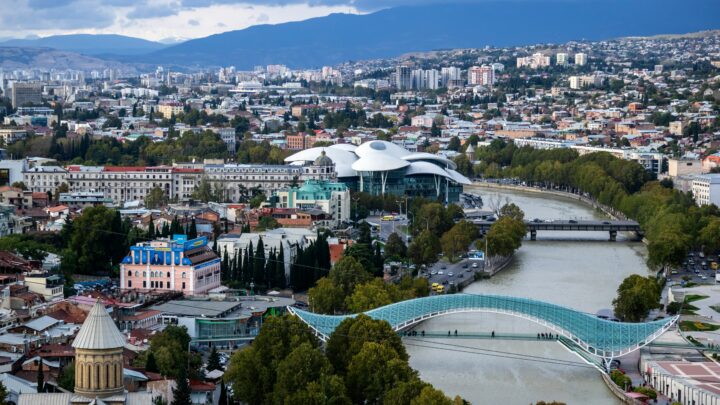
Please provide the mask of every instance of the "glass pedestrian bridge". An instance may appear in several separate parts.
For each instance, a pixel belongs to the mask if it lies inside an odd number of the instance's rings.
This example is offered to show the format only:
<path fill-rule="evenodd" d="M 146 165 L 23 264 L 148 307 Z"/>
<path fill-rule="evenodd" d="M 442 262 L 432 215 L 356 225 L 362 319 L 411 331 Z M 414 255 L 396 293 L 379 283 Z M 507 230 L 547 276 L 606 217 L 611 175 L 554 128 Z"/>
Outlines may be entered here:
<path fill-rule="evenodd" d="M 593 315 L 558 305 L 530 299 L 506 296 L 465 294 L 450 294 L 425 297 L 399 302 L 365 312 L 371 318 L 387 321 L 396 332 L 405 329 L 430 318 L 453 313 L 478 312 L 505 314 L 530 320 L 548 328 L 571 341 L 583 352 L 608 360 L 633 352 L 648 344 L 672 327 L 677 320 L 677 316 L 644 323 L 632 323 L 616 322 L 599 318 Z M 322 315 L 298 309 L 294 307 L 288 307 L 289 312 L 297 316 L 308 325 L 321 340 L 326 341 L 338 325 L 345 319 L 357 315 Z"/>

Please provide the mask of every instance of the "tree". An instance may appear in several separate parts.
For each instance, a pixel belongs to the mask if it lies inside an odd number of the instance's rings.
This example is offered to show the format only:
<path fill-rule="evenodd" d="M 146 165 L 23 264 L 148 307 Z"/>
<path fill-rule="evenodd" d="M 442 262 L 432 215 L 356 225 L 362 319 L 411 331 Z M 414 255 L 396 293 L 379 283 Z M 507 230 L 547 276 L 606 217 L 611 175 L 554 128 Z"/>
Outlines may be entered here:
<path fill-rule="evenodd" d="M 396 352 L 399 358 L 407 361 L 408 355 L 399 336 L 386 321 L 375 320 L 366 315 L 362 314 L 355 317 L 343 320 L 331 335 L 326 344 L 326 354 L 336 372 L 340 375 L 344 375 L 353 357 L 360 352 L 366 342 L 381 343 L 387 345 Z"/>
<path fill-rule="evenodd" d="M 273 394 L 275 398 L 275 403 L 281 403 L 299 391 L 305 388 L 309 383 L 319 381 L 322 375 L 331 373 L 332 368 L 329 362 L 318 347 L 306 341 L 300 345 L 289 353 L 290 354 L 278 363 L 275 387 Z"/>
<path fill-rule="evenodd" d="M 698 238 L 699 242 L 702 246 L 705 253 L 707 254 L 711 254 L 715 252 L 720 251 L 720 218 L 712 218 L 704 228 L 702 229 Z"/>
<path fill-rule="evenodd" d="M 169 199 L 162 188 L 158 187 L 154 187 L 146 196 L 144 201 L 146 208 L 150 209 L 154 209 L 168 205 Z"/>
<path fill-rule="evenodd" d="M 188 378 L 187 377 L 187 372 L 186 368 L 181 365 L 179 369 L 180 371 L 179 375 L 176 378 L 176 385 L 173 391 L 173 400 L 170 405 L 192 405 L 191 398 L 191 391 Z"/>
<path fill-rule="evenodd" d="M 316 313 L 329 314 L 334 314 L 343 309 L 344 307 L 344 298 L 345 296 L 341 287 L 337 286 L 331 279 L 325 277 L 318 280 L 315 286 L 309 289 L 308 294 L 308 298 L 311 310 Z"/>
<path fill-rule="evenodd" d="M 513 219 L 510 215 L 502 216 L 491 226 L 486 235 L 488 248 L 487 256 L 509 256 L 521 246 L 522 239 L 526 233 L 526 228 L 524 222 Z"/>
<path fill-rule="evenodd" d="M 397 233 L 393 232 L 388 237 L 387 241 L 385 245 L 385 250 L 384 254 L 386 259 L 393 257 L 401 259 L 405 258 L 407 255 L 407 248 L 403 240 Z"/>
<path fill-rule="evenodd" d="M 127 253 L 127 232 L 123 230 L 122 222 L 118 211 L 102 206 L 84 208 L 82 215 L 72 221 L 67 249 L 63 253 L 63 266 L 67 269 L 72 269 L 75 273 L 97 275 L 110 273 L 111 267 L 111 262 L 117 264 Z"/>
<path fill-rule="evenodd" d="M 158 366 L 156 362 L 155 357 L 152 351 L 148 351 L 148 353 L 146 359 L 145 367 L 145 371 L 149 372 L 153 372 L 157 373 L 159 371 Z"/>
<path fill-rule="evenodd" d="M 206 369 L 209 371 L 218 370 L 222 370 L 222 367 L 220 363 L 220 357 L 218 352 L 217 351 L 215 346 L 212 346 L 208 359 L 207 365 Z"/>
<path fill-rule="evenodd" d="M 618 288 L 618 296 L 613 300 L 613 304 L 615 313 L 621 320 L 629 322 L 639 322 L 644 320 L 647 316 L 650 310 L 659 307 L 660 293 L 660 287 L 655 279 L 634 274 L 625 278 Z"/>
<path fill-rule="evenodd" d="M 419 266 L 434 263 L 438 260 L 438 255 L 441 251 L 441 243 L 437 236 L 428 230 L 423 230 L 411 243 L 408 249 L 408 256 L 414 264 Z"/>
<path fill-rule="evenodd" d="M 40 358 L 37 362 L 38 367 L 37 372 L 37 393 L 41 393 L 45 391 L 44 380 L 44 364 L 42 360 L 42 358 Z"/>
<path fill-rule="evenodd" d="M 390 345 L 376 342 L 364 342 L 358 353 L 353 356 L 348 366 L 346 378 L 349 396 L 354 403 L 381 403 L 385 393 L 394 387 L 398 382 L 408 380 L 416 376 L 416 372 L 411 369 L 408 365 Z"/>
<path fill-rule="evenodd" d="M 224 379 L 221 379 L 220 393 L 218 403 L 218 405 L 229 405 L 228 401 L 227 392 L 227 388 L 226 388 Z"/>
<path fill-rule="evenodd" d="M 447 148 L 449 150 L 455 151 L 459 151 L 460 149 L 460 141 L 458 137 L 456 136 L 452 136 L 454 137 L 451 137 L 448 143 Z"/>
<path fill-rule="evenodd" d="M 260 194 L 256 195 L 250 199 L 250 204 L 251 208 L 259 208 L 261 204 L 265 202 L 267 198 L 264 194 Z"/>
<path fill-rule="evenodd" d="M 372 280 L 373 281 L 356 286 L 351 296 L 346 298 L 346 304 L 349 311 L 353 313 L 358 313 L 370 310 L 379 307 L 391 304 L 394 301 L 386 289 L 383 281 L 379 277 Z"/>
<path fill-rule="evenodd" d="M 353 291 L 356 285 L 369 281 L 372 276 L 360 262 L 353 257 L 346 255 L 336 263 L 334 267 L 330 271 L 329 278 L 342 292 L 343 296 L 349 296 Z"/>
<path fill-rule="evenodd" d="M 197 228 L 196 222 L 194 217 L 193 217 L 187 231 L 187 238 L 190 239 L 194 239 L 198 237 Z"/>
<path fill-rule="evenodd" d="M 208 202 L 213 200 L 214 194 L 213 196 L 212 185 L 207 177 L 202 177 L 200 181 L 192 193 L 192 198 L 203 202 Z"/>
<path fill-rule="evenodd" d="M 448 258 L 452 261 L 461 253 L 466 252 L 472 242 L 479 237 L 479 233 L 477 227 L 468 221 L 462 220 L 455 225 L 441 237 L 441 244 L 443 251 Z"/>
<path fill-rule="evenodd" d="M 516 204 L 512 203 L 507 203 L 500 208 L 500 216 L 507 216 L 515 220 L 520 221 L 524 221 L 524 212 Z"/>
<path fill-rule="evenodd" d="M 75 362 L 70 362 L 69 364 L 62 368 L 59 373 L 57 378 L 57 382 L 58 386 L 73 393 L 75 384 Z M 0 405 L 3 403 L 0 400 Z"/>
<path fill-rule="evenodd" d="M 274 229 L 280 227 L 280 223 L 273 217 L 269 215 L 264 215 L 259 218 L 258 223 L 255 229 L 257 232 Z"/>
<path fill-rule="evenodd" d="M 8 398 L 8 393 L 7 389 L 1 381 L 0 383 L 0 405 L 8 405 L 7 396 Z"/>

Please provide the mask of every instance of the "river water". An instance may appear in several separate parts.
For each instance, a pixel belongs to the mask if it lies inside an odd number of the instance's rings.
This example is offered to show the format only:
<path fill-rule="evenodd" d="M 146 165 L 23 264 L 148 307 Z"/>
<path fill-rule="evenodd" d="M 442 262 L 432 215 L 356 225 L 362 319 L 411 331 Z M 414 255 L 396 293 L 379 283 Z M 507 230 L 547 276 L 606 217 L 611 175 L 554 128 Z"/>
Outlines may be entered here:
<path fill-rule="evenodd" d="M 406 341 L 411 366 L 420 372 L 420 377 L 451 396 L 459 395 L 475 404 L 530 404 L 539 401 L 560 401 L 569 404 L 620 404 L 600 378 L 599 372 L 555 342 L 457 339 L 427 339 L 422 341 Z M 509 266 L 490 279 L 476 282 L 465 289 L 465 293 L 507 295 L 537 299 L 592 313 L 611 306 L 617 288 L 624 278 L 632 274 L 650 274 L 645 262 L 646 250 L 641 242 L 629 242 L 624 235 L 618 235 L 618 242 L 608 242 L 608 233 L 540 232 L 537 241 L 525 240 Z M 483 196 L 486 210 L 493 200 L 509 201 L 518 205 L 525 213 L 526 219 L 601 219 L 607 217 L 588 206 L 572 199 L 533 193 L 479 188 L 471 191 Z M 415 329 L 424 331 L 495 332 L 535 333 L 550 331 L 532 322 L 506 315 L 469 313 L 443 316 L 423 322 Z M 548 359 L 561 360 L 561 364 L 551 363 Z"/>

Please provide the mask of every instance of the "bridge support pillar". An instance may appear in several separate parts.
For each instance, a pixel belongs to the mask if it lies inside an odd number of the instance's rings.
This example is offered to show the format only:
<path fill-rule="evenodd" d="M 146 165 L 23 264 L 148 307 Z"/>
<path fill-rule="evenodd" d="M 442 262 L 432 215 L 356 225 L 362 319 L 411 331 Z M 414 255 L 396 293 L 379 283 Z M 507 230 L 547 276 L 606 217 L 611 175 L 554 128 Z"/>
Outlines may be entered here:
<path fill-rule="evenodd" d="M 535 230 L 530 230 L 530 239 L 531 241 L 535 241 L 536 239 L 537 231 Z"/>
<path fill-rule="evenodd" d="M 609 240 L 612 241 L 616 241 L 617 235 L 617 231 L 612 230 L 610 231 L 609 232 Z"/>

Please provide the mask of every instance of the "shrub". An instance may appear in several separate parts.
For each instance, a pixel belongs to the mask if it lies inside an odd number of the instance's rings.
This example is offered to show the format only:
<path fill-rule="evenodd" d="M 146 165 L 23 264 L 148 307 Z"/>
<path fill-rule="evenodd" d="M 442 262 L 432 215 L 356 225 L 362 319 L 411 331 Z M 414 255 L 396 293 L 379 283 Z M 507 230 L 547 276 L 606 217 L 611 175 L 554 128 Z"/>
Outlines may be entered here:
<path fill-rule="evenodd" d="M 657 392 L 653 389 L 649 387 L 644 387 L 640 386 L 642 387 L 636 387 L 634 390 L 635 392 L 643 394 L 650 398 L 654 400 L 657 399 Z"/>

